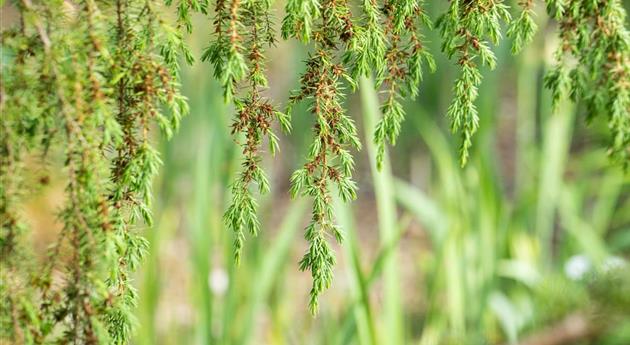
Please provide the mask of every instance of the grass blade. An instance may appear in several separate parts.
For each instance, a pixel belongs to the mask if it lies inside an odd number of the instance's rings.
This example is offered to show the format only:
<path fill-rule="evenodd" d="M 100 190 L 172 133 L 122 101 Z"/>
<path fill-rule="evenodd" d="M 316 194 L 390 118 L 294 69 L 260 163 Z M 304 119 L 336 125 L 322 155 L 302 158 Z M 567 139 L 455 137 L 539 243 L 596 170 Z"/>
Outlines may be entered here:
<path fill-rule="evenodd" d="M 376 155 L 377 149 L 372 139 L 372 134 L 379 116 L 379 106 L 378 97 L 372 80 L 362 77 L 360 81 L 360 89 L 366 146 L 369 156 L 372 179 L 376 198 L 379 230 L 382 243 L 386 245 L 395 241 L 397 231 L 396 220 L 396 210 L 393 189 L 393 180 L 390 163 L 387 152 L 385 153 L 381 171 L 376 171 Z M 390 344 L 403 344 L 402 310 L 400 296 L 400 278 L 398 253 L 394 250 L 386 260 L 383 274 L 384 282 L 384 314 L 385 336 Z"/>

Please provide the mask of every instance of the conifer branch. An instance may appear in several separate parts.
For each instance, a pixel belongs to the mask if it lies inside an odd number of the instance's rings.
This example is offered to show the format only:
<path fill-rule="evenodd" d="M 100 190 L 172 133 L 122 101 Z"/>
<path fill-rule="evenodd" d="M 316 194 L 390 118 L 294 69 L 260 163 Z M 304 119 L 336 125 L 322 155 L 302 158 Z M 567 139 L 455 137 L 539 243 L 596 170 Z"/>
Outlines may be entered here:
<path fill-rule="evenodd" d="M 284 21 L 283 35 L 313 42 L 314 48 L 306 63 L 306 72 L 300 77 L 301 88 L 290 97 L 287 113 L 290 115 L 293 104 L 308 99 L 311 114 L 315 117 L 314 140 L 309 149 L 306 164 L 291 175 L 291 197 L 300 195 L 313 197 L 313 203 L 311 220 L 305 231 L 305 237 L 309 244 L 309 248 L 300 262 L 300 270 L 309 270 L 313 279 L 310 295 L 309 308 L 314 315 L 319 311 L 319 297 L 323 291 L 331 286 L 335 257 L 327 237 L 332 235 L 338 242 L 342 242 L 342 233 L 333 216 L 331 197 L 331 187 L 335 186 L 342 200 L 346 202 L 356 198 L 356 184 L 350 179 L 355 164 L 349 151 L 349 147 L 361 148 L 354 122 L 346 115 L 342 105 L 343 97 L 341 82 L 343 78 L 352 82 L 343 65 L 335 61 L 344 53 L 341 47 L 350 44 L 354 33 L 354 26 L 351 21 L 349 9 L 345 1 L 328 0 L 323 2 L 313 11 L 321 14 L 319 20 L 307 31 L 302 30 L 306 22 L 294 21 L 295 18 L 308 18 L 308 13 L 299 12 L 306 7 L 296 8 L 290 1 L 287 5 L 287 16 Z"/>
<path fill-rule="evenodd" d="M 466 165 L 469 155 L 469 150 L 472 145 L 472 137 L 478 128 L 479 118 L 475 102 L 478 95 L 478 88 L 481 82 L 481 74 L 479 70 L 478 63 L 485 65 L 492 69 L 496 67 L 496 58 L 488 43 L 497 45 L 501 37 L 501 22 L 509 22 L 511 18 L 506 5 L 500 0 L 453 0 L 446 13 L 439 18 L 437 23 L 443 39 L 442 48 L 449 58 L 457 57 L 457 63 L 462 71 L 455 83 L 453 89 L 453 98 L 446 114 L 451 121 L 451 131 L 461 135 L 460 162 L 462 166 Z"/>
<path fill-rule="evenodd" d="M 532 41 L 535 33 L 537 29 L 537 25 L 534 20 L 535 13 L 534 8 L 534 0 L 520 0 L 519 5 L 522 9 L 517 19 L 513 20 L 509 25 L 509 28 L 507 32 L 507 36 L 513 39 L 512 48 L 512 54 L 519 54 L 523 48 Z"/>
<path fill-rule="evenodd" d="M 52 246 L 43 270 L 35 273 L 38 279 L 31 280 L 27 266 L 11 268 L 6 279 L 14 284 L 2 292 L 3 301 L 8 297 L 4 294 L 34 280 L 30 288 L 11 302 L 14 319 L 11 339 L 34 343 L 125 344 L 132 334 L 135 296 L 130 277 L 139 264 L 148 244 L 137 232 L 137 224 L 150 224 L 151 181 L 157 172 L 160 163 L 158 155 L 151 145 L 148 133 L 153 123 L 159 124 L 166 136 L 170 135 L 186 110 L 185 100 L 178 92 L 176 51 L 184 46 L 180 35 L 168 35 L 174 31 L 156 14 L 157 2 L 146 0 L 117 0 L 111 3 L 92 0 L 67 2 L 21 0 L 15 4 L 21 15 L 20 27 L 2 32 L 2 46 L 9 54 L 9 62 L 3 60 L 2 111 L 11 121 L 3 122 L 2 149 L 7 152 L 8 168 L 0 171 L 0 177 L 11 188 L 20 188 L 21 180 L 9 179 L 7 173 L 24 176 L 22 156 L 39 156 L 45 163 L 53 159 L 47 155 L 51 146 L 64 153 L 66 200 L 59 217 L 64 226 L 56 242 Z M 7 252 L 22 242 L 16 237 L 22 227 L 16 218 L 2 227 L 2 251 Z M 2 212 L 9 214 L 19 203 L 18 193 L 3 188 Z M 53 272 L 62 274 L 62 284 L 53 284 Z M 5 82 L 11 91 L 5 94 Z M 39 182 L 45 186 L 48 177 Z"/>
<path fill-rule="evenodd" d="M 609 146 L 609 155 L 627 169 L 630 164 L 630 33 L 625 26 L 626 14 L 620 1 L 608 1 L 599 0 L 590 2 L 574 1 L 548 1 L 548 10 L 558 20 L 561 42 L 556 53 L 556 66 L 546 75 L 545 84 L 552 91 L 554 106 L 564 97 L 568 95 L 573 101 L 584 101 L 588 121 L 598 117 L 606 117 L 611 134 Z M 578 63 L 572 63 L 570 59 L 575 59 Z"/>
<path fill-rule="evenodd" d="M 231 203 L 224 215 L 225 224 L 234 232 L 234 254 L 237 265 L 240 261 L 246 231 L 255 236 L 259 233 L 260 225 L 257 215 L 257 202 L 251 190 L 251 184 L 256 183 L 260 194 L 267 193 L 270 189 L 267 177 L 261 166 L 262 160 L 263 140 L 267 140 L 272 156 L 279 150 L 278 138 L 271 127 L 276 120 L 285 132 L 289 132 L 291 127 L 288 116 L 276 110 L 272 102 L 262 94 L 267 87 L 267 80 L 265 74 L 266 48 L 273 46 L 276 40 L 272 24 L 271 2 L 255 0 L 233 0 L 228 4 L 223 0 L 217 0 L 215 9 L 216 13 L 214 39 L 204 52 L 203 59 L 209 61 L 214 65 L 215 77 L 222 81 L 225 100 L 232 101 L 236 111 L 235 118 L 232 124 L 232 134 L 241 147 L 243 157 L 242 168 L 231 187 L 232 198 Z M 248 91 L 239 91 L 241 87 Z"/>
<path fill-rule="evenodd" d="M 377 74 L 376 83 L 376 88 L 385 83 L 385 100 L 381 107 L 382 119 L 377 123 L 374 135 L 374 140 L 377 145 L 377 168 L 381 169 L 386 141 L 395 146 L 404 118 L 404 111 L 401 100 L 408 95 L 415 99 L 418 93 L 418 88 L 423 76 L 423 66 L 426 62 L 432 72 L 436 67 L 432 56 L 426 49 L 422 41 L 423 34 L 419 31 L 421 26 L 431 29 L 433 25 L 422 7 L 422 1 L 413 0 L 409 1 L 388 1 L 383 8 L 383 14 L 386 19 L 384 24 L 388 45 L 384 57 L 384 62 L 386 66 L 386 74 Z"/>

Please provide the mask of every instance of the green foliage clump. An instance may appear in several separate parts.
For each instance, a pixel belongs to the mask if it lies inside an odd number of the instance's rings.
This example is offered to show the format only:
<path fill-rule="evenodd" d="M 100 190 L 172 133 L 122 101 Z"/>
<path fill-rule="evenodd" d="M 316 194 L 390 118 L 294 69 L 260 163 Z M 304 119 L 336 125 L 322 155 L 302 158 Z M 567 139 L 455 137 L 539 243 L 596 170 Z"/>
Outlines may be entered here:
<path fill-rule="evenodd" d="M 548 9 L 558 22 L 560 34 L 560 43 L 555 54 L 557 65 L 546 77 L 545 84 L 552 90 L 554 106 L 563 97 L 568 94 L 572 100 L 582 102 L 586 110 L 588 120 L 598 117 L 606 117 L 611 134 L 609 154 L 626 168 L 630 162 L 630 33 L 625 26 L 626 14 L 620 1 L 564 1 L 554 0 L 548 2 Z"/>
<path fill-rule="evenodd" d="M 2 339 L 19 344 L 48 343 L 121 344 L 128 343 L 134 324 L 133 311 L 136 301 L 130 275 L 138 266 L 147 247 L 146 241 L 138 233 L 137 224 L 151 224 L 151 184 L 160 164 L 159 154 L 152 146 L 149 134 L 151 125 L 156 124 L 169 137 L 188 108 L 178 89 L 177 66 L 181 37 L 159 17 L 157 1 L 120 0 L 109 2 L 90 0 L 72 2 L 20 0 L 13 3 L 19 11 L 19 26 L 2 31 L 2 132 L 0 139 L 2 149 L 1 192 L 2 228 L 1 232 L 2 270 Z M 26 222 L 21 219 L 20 209 L 24 195 L 36 185 L 47 185 L 51 179 L 47 175 L 38 178 L 28 173 L 26 162 L 34 159 L 42 166 L 62 164 L 65 198 L 57 218 L 63 226 L 44 263 L 36 265 L 20 246 L 24 246 Z"/>

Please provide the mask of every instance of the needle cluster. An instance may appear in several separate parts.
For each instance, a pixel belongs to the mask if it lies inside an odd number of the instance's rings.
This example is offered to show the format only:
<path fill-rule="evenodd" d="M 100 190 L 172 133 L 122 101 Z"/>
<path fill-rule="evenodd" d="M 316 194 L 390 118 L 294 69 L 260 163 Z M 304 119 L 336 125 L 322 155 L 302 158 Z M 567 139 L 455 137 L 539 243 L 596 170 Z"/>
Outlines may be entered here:
<path fill-rule="evenodd" d="M 517 18 L 511 22 L 507 32 L 507 36 L 513 39 L 512 46 L 512 54 L 518 54 L 529 43 L 533 40 L 535 33 L 537 29 L 537 25 L 534 19 L 535 17 L 534 0 L 520 0 L 519 4 L 521 11 Z"/>
<path fill-rule="evenodd" d="M 448 11 L 440 17 L 437 23 L 443 39 L 442 48 L 449 58 L 456 58 L 461 71 L 454 84 L 453 91 L 453 99 L 447 111 L 447 115 L 451 121 L 451 130 L 461 135 L 460 156 L 460 162 L 463 167 L 469 158 L 469 150 L 472 145 L 472 137 L 479 125 L 479 117 L 475 102 L 478 95 L 478 88 L 482 79 L 478 64 L 486 65 L 493 70 L 496 66 L 496 58 L 489 44 L 497 45 L 502 35 L 501 28 L 502 22 L 509 22 L 511 17 L 507 7 L 501 0 L 456 0 L 451 2 Z"/>
<path fill-rule="evenodd" d="M 2 114 L 2 132 L 0 139 L 2 154 L 0 211 L 3 215 L 0 243 L 3 258 L 0 291 L 2 310 L 0 339 L 19 344 L 62 343 L 100 344 L 123 344 L 129 341 L 134 323 L 133 315 L 136 299 L 130 276 L 140 263 L 148 243 L 138 234 L 138 225 L 150 223 L 151 182 L 160 164 L 159 154 L 152 146 L 149 133 L 154 124 L 159 126 L 166 136 L 170 136 L 187 110 L 184 98 L 179 94 L 177 76 L 179 49 L 183 44 L 181 36 L 157 15 L 158 3 L 150 0 L 82 1 L 49 1 L 22 0 L 13 2 L 19 13 L 19 25 L 2 32 L 3 59 L 0 107 Z M 63 165 L 62 175 L 65 197 L 57 216 L 62 227 L 57 240 L 51 246 L 45 262 L 39 263 L 23 249 L 27 226 L 19 211 L 26 193 L 47 186 L 51 180 L 46 168 Z M 43 170 L 34 175 L 28 173 L 26 160 L 39 162 Z"/>
<path fill-rule="evenodd" d="M 356 184 L 351 179 L 354 163 L 349 148 L 359 149 L 360 145 L 355 124 L 347 115 L 343 106 L 344 97 L 342 79 L 351 80 L 340 60 L 354 36 L 354 26 L 350 19 L 350 11 L 345 1 L 328 0 L 323 2 L 305 6 L 297 1 L 290 1 L 287 5 L 287 15 L 284 20 L 282 30 L 284 37 L 292 37 L 313 42 L 313 49 L 306 62 L 306 70 L 300 78 L 301 88 L 291 95 L 287 111 L 289 115 L 294 104 L 301 101 L 308 101 L 310 113 L 314 116 L 314 138 L 307 155 L 307 161 L 303 167 L 294 172 L 291 178 L 291 197 L 299 195 L 310 196 L 313 200 L 311 220 L 305 231 L 305 237 L 310 247 L 300 262 L 300 270 L 310 270 L 313 280 L 309 305 L 312 314 L 318 313 L 318 296 L 331 285 L 335 258 L 333 251 L 328 241 L 328 236 L 334 237 L 338 242 L 342 242 L 342 233 L 333 216 L 331 189 L 335 186 L 340 198 L 345 201 L 356 199 Z"/>
<path fill-rule="evenodd" d="M 603 117 L 607 119 L 611 135 L 609 146 L 609 153 L 614 160 L 620 162 L 626 169 L 630 164 L 630 33 L 626 27 L 626 15 L 621 2 L 597 0 L 589 1 L 549 0 L 548 9 L 558 22 L 561 42 L 555 54 L 556 66 L 546 75 L 545 84 L 552 90 L 554 106 L 562 98 L 567 95 L 574 101 L 583 103 L 589 121 L 595 118 Z"/>
<path fill-rule="evenodd" d="M 233 103 L 235 110 L 235 116 L 232 126 L 232 134 L 241 147 L 243 158 L 241 170 L 231 187 L 232 201 L 224 216 L 225 223 L 234 233 L 235 261 L 240 262 L 246 231 L 255 236 L 259 232 L 260 224 L 257 218 L 257 203 L 251 190 L 251 183 L 256 183 L 260 194 L 269 192 L 269 183 L 261 164 L 264 138 L 268 141 L 269 150 L 273 156 L 279 150 L 278 137 L 273 131 L 273 123 L 277 121 L 285 132 L 289 132 L 291 127 L 288 116 L 278 111 L 269 99 L 262 93 L 267 87 L 267 80 L 265 75 L 266 49 L 275 44 L 275 34 L 272 24 L 271 1 L 242 0 L 216 1 L 213 42 L 206 50 L 202 58 L 211 62 L 214 67 L 215 77 L 222 82 L 225 100 Z"/>
<path fill-rule="evenodd" d="M 432 72 L 436 67 L 433 57 L 424 46 L 421 26 L 432 29 L 432 22 L 423 9 L 423 2 L 416 0 L 408 1 L 392 0 L 385 3 L 381 10 L 382 23 L 385 46 L 385 51 L 374 59 L 374 68 L 376 76 L 376 87 L 380 88 L 383 84 L 385 97 L 380 109 L 383 116 L 377 124 L 374 134 L 374 141 L 377 145 L 377 169 L 381 168 L 384 155 L 386 142 L 394 145 L 400 132 L 405 113 L 401 101 L 408 96 L 414 99 L 418 92 L 418 88 L 423 76 L 423 65 L 427 64 Z M 370 21 L 373 3 L 369 3 L 364 8 L 369 23 Z M 368 49 L 373 45 L 378 45 L 373 43 L 359 50 Z M 357 54 L 364 54 L 360 50 Z M 366 68 L 366 75 L 370 73 Z M 367 35 L 372 35 L 368 31 Z"/>

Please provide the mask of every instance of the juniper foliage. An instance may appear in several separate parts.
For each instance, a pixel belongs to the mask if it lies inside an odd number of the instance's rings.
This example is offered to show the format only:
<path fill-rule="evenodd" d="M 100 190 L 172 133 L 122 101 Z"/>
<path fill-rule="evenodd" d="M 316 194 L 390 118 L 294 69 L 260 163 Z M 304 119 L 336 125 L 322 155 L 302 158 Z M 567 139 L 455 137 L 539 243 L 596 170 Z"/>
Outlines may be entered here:
<path fill-rule="evenodd" d="M 593 0 L 589 1 L 563 1 L 553 0 L 548 2 L 549 13 L 558 21 L 560 44 L 555 54 L 556 66 L 546 77 L 545 84 L 552 90 L 554 106 L 557 106 L 559 99 L 569 96 L 573 101 L 584 103 L 587 121 L 600 117 L 606 117 L 611 134 L 609 155 L 627 169 L 630 163 L 630 33 L 625 26 L 626 14 L 620 1 Z"/>
<path fill-rule="evenodd" d="M 501 1 L 479 1 L 457 0 L 452 1 L 447 12 L 439 19 L 438 24 L 443 38 L 442 49 L 449 58 L 456 57 L 461 73 L 455 82 L 453 89 L 453 99 L 447 111 L 447 115 L 451 121 L 451 130 L 461 134 L 460 161 L 463 167 L 469 158 L 469 150 L 472 145 L 472 137 L 478 128 L 479 122 L 478 112 L 475 103 L 482 77 L 479 68 L 479 62 L 493 70 L 496 66 L 496 58 L 489 44 L 497 45 L 502 35 L 501 30 L 503 22 L 509 22 L 511 18 L 507 6 Z"/>
<path fill-rule="evenodd" d="M 292 37 L 312 42 L 312 49 L 306 62 L 306 70 L 300 78 L 301 88 L 290 96 L 287 112 L 289 115 L 294 104 L 306 100 L 309 104 L 309 109 L 315 120 L 313 141 L 309 149 L 306 164 L 291 175 L 291 197 L 299 194 L 313 198 L 313 204 L 311 220 L 305 231 L 305 237 L 309 243 L 309 248 L 300 262 L 300 270 L 310 270 L 313 280 L 309 304 L 310 310 L 315 314 L 318 309 L 318 296 L 331 285 L 335 257 L 326 237 L 331 234 L 339 242 L 343 241 L 341 231 L 334 219 L 331 198 L 331 187 L 335 186 L 341 199 L 348 201 L 356 198 L 356 186 L 350 177 L 355 166 L 349 148 L 361 148 L 354 122 L 347 115 L 343 107 L 343 88 L 341 83 L 343 79 L 352 80 L 341 62 L 341 58 L 352 42 L 354 34 L 354 26 L 350 18 L 350 10 L 346 1 L 331 0 L 313 4 L 314 11 L 310 13 L 300 12 L 312 6 L 299 6 L 297 1 L 288 1 L 282 28 L 283 38 Z"/>
<path fill-rule="evenodd" d="M 313 119 L 313 139 L 304 164 L 292 174 L 290 195 L 312 197 L 312 217 L 304 232 L 310 247 L 300 262 L 300 269 L 310 271 L 313 278 L 309 307 L 316 314 L 319 297 L 332 283 L 335 258 L 328 236 L 341 242 L 343 235 L 335 220 L 330 200 L 335 190 L 344 202 L 356 198 L 353 153 L 361 147 L 353 120 L 347 114 L 344 103 L 346 92 L 355 90 L 358 77 L 374 75 L 382 95 L 381 117 L 372 136 L 378 148 L 376 165 L 381 166 L 387 143 L 395 144 L 404 116 L 403 99 L 416 96 L 425 70 L 435 70 L 435 63 L 424 41 L 424 33 L 434 27 L 421 0 L 363 0 L 355 4 L 348 0 L 287 0 L 282 23 L 275 21 L 270 0 L 107 0 L 17 0 L 10 2 L 19 12 L 19 25 L 2 30 L 2 55 L 0 159 L 0 250 L 2 254 L 0 337 L 15 343 L 127 343 L 132 332 L 135 297 L 130 275 L 140 263 L 147 244 L 138 231 L 142 224 L 151 225 L 151 180 L 160 166 L 159 154 L 151 144 L 151 127 L 156 126 L 169 138 L 188 108 L 178 89 L 178 61 L 193 62 L 194 58 L 184 43 L 183 35 L 193 30 L 192 13 L 212 16 L 213 36 L 201 58 L 213 65 L 214 77 L 221 83 L 225 100 L 236 109 L 231 131 L 243 154 L 242 168 L 232 186 L 232 202 L 225 214 L 225 223 L 234 233 L 235 260 L 239 262 L 246 232 L 257 234 L 260 228 L 253 183 L 261 194 L 270 190 L 262 165 L 265 140 L 272 155 L 280 147 L 273 127 L 289 132 L 293 105 L 306 102 Z M 557 23 L 560 40 L 554 69 L 544 78 L 556 105 L 563 96 L 585 105 L 587 121 L 605 117 L 611 131 L 610 156 L 626 168 L 630 163 L 630 59 L 629 34 L 620 0 L 546 0 L 546 10 Z M 447 111 L 452 130 L 460 135 L 460 164 L 465 165 L 480 121 L 475 103 L 481 79 L 480 66 L 495 67 L 494 47 L 506 36 L 512 39 L 512 51 L 517 54 L 535 36 L 537 7 L 533 0 L 521 0 L 513 11 L 503 0 L 452 0 L 435 23 L 442 36 L 442 49 L 461 69 L 453 87 L 453 99 Z M 58 215 L 63 227 L 44 264 L 33 259 L 26 242 L 28 227 L 19 210 L 27 193 L 50 180 L 27 173 L 27 165 L 36 160 L 42 167 L 53 166 L 60 154 L 64 168 L 65 202 Z M 278 111 L 273 101 L 265 97 L 267 52 L 279 37 L 300 41 L 309 48 L 305 71 L 300 77 L 300 88 L 290 95 L 285 113 Z M 174 22 L 161 15 L 163 4 L 174 9 Z M 281 24 L 280 36 L 273 29 Z"/>
<path fill-rule="evenodd" d="M 264 73 L 265 63 L 265 49 L 275 44 L 275 33 L 272 24 L 271 1 L 233 0 L 231 2 L 223 1 L 216 1 L 213 40 L 202 56 L 203 60 L 210 61 L 214 67 L 214 76 L 221 81 L 226 102 L 232 100 L 235 110 L 235 118 L 232 125 L 232 133 L 237 141 L 241 147 L 244 158 L 241 171 L 232 185 L 232 202 L 224 216 L 225 223 L 234 233 L 235 260 L 239 264 L 244 240 L 244 229 L 256 236 L 260 227 L 257 217 L 257 203 L 250 189 L 250 183 L 255 182 L 258 186 L 259 193 L 269 192 L 269 182 L 261 166 L 262 158 L 261 153 L 263 140 L 267 138 L 270 153 L 274 155 L 278 149 L 278 138 L 272 130 L 273 121 L 278 121 L 285 132 L 290 132 L 290 122 L 286 115 L 276 110 L 271 101 L 264 96 L 262 92 L 267 86 L 267 80 Z"/>
<path fill-rule="evenodd" d="M 187 110 L 185 99 L 178 93 L 177 62 L 182 44 L 181 36 L 159 16 L 159 2 L 150 0 L 84 1 L 46 1 L 22 0 L 13 2 L 19 13 L 19 24 L 2 32 L 2 77 L 1 92 L 2 132 L 0 139 L 2 149 L 1 194 L 2 231 L 0 243 L 3 256 L 0 295 L 2 301 L 1 338 L 19 344 L 60 343 L 105 344 L 123 344 L 128 342 L 134 325 L 133 311 L 136 303 L 135 291 L 131 285 L 131 275 L 141 262 L 148 243 L 138 233 L 139 224 L 151 225 L 151 182 L 160 164 L 159 153 L 152 147 L 149 130 L 156 123 L 166 136 L 170 136 Z M 58 214 L 59 221 L 63 226 L 44 263 L 33 261 L 24 249 L 27 225 L 19 210 L 25 194 L 50 181 L 48 174 L 38 177 L 28 173 L 26 161 L 35 159 L 43 167 L 55 165 L 60 154 L 62 158 L 65 200 Z"/>
<path fill-rule="evenodd" d="M 371 64 L 361 63 L 361 56 L 355 68 L 358 74 L 370 76 L 372 69 L 376 77 L 376 89 L 384 85 L 385 98 L 381 107 L 381 112 L 383 116 L 376 126 L 374 134 L 374 141 L 377 145 L 377 155 L 376 159 L 377 167 L 380 171 L 383 160 L 386 142 L 394 145 L 399 134 L 404 116 L 404 111 L 401 101 L 407 96 L 414 98 L 418 95 L 419 85 L 422 80 L 424 64 L 432 71 L 436 70 L 435 62 L 432 56 L 424 46 L 421 28 L 432 29 L 433 23 L 423 9 L 423 1 L 387 1 L 381 9 L 380 19 L 384 37 L 369 43 L 376 38 L 369 37 L 381 34 L 379 29 L 373 32 L 374 28 L 368 28 L 361 39 L 365 44 L 359 43 L 355 53 L 360 56 L 372 48 L 379 54 L 374 56 Z M 365 3 L 364 10 L 369 25 L 371 21 L 374 3 Z M 385 41 L 384 50 L 380 46 L 381 41 Z"/>

